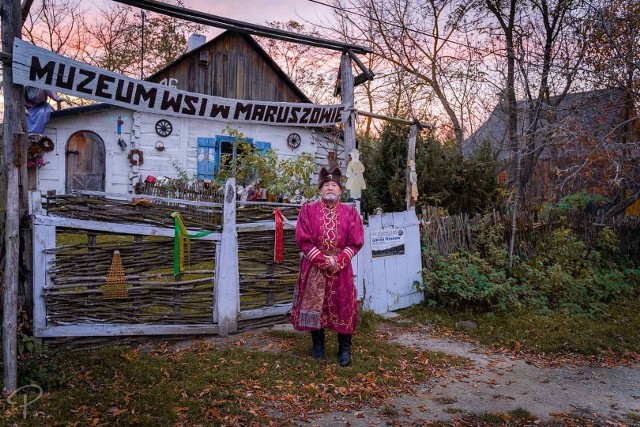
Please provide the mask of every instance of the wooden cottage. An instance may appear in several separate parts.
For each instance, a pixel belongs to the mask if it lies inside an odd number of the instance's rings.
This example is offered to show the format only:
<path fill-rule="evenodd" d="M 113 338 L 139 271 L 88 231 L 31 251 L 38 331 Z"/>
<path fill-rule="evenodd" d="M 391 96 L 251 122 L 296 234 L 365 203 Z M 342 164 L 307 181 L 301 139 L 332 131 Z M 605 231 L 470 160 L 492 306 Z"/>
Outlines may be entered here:
<path fill-rule="evenodd" d="M 33 187 L 38 190 L 65 193 L 75 190 L 104 191 L 110 193 L 132 193 L 136 185 L 150 177 L 177 177 L 178 170 L 185 171 L 189 177 L 196 176 L 201 180 L 214 178 L 219 170 L 221 155 L 234 153 L 234 139 L 224 132 L 226 126 L 237 130 L 259 150 L 273 149 L 282 158 L 308 153 L 320 164 L 325 163 L 329 152 L 336 150 L 340 142 L 327 131 L 330 127 L 273 126 L 266 123 L 231 123 L 220 116 L 213 118 L 179 117 L 101 103 L 88 106 L 64 109 L 54 112 L 42 135 L 53 141 L 53 150 L 44 154 L 45 165 L 35 171 Z M 294 103 L 312 103 L 251 36 L 227 31 L 213 39 L 192 49 L 158 72 L 149 77 L 146 81 L 165 85 L 182 91 L 240 100 Z"/>
<path fill-rule="evenodd" d="M 637 119 L 625 120 L 625 91 L 617 89 L 607 89 L 569 94 L 558 104 L 553 97 L 550 104 L 556 107 L 545 105 L 535 137 L 537 146 L 542 147 L 530 184 L 529 201 L 556 200 L 561 197 L 581 190 L 604 195 L 612 199 L 618 197 L 620 179 L 623 175 L 635 182 L 636 187 L 640 185 L 640 152 L 635 143 L 627 144 L 640 139 L 640 124 Z M 483 144 L 489 144 L 502 169 L 498 179 L 503 182 L 513 178 L 509 176 L 513 155 L 509 145 L 507 112 L 500 103 L 492 112 L 487 120 L 466 142 L 464 153 L 466 157 Z M 519 120 L 518 131 L 522 139 L 523 129 L 528 126 L 526 102 L 519 102 L 517 107 Z M 633 113 L 629 117 L 638 117 Z"/>

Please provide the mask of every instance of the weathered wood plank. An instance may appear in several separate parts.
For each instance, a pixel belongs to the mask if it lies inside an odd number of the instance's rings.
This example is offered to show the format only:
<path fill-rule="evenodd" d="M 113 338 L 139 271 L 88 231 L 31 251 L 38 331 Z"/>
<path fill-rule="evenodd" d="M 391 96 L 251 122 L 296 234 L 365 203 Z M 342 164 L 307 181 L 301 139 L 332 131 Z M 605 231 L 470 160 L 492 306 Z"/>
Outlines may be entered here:
<path fill-rule="evenodd" d="M 235 179 L 228 180 L 225 186 L 225 202 L 223 218 L 223 230 L 221 239 L 219 257 L 216 263 L 217 270 L 215 288 L 215 309 L 220 336 L 226 336 L 230 333 L 237 332 L 237 319 L 240 309 L 238 259 L 238 252 L 236 226 L 236 200 Z"/>
<path fill-rule="evenodd" d="M 286 314 L 290 311 L 292 307 L 292 303 L 285 304 L 277 305 L 267 307 L 250 310 L 241 311 L 238 316 L 239 320 L 244 320 L 255 319 L 272 316 L 278 315 L 282 315 Z"/>
<path fill-rule="evenodd" d="M 34 328 L 36 336 L 45 338 L 52 337 L 73 337 L 92 336 L 96 337 L 111 336 L 157 335 L 218 334 L 218 326 L 211 324 L 175 325 L 137 325 L 115 324 L 73 324 L 71 325 L 50 326 L 42 329 Z"/>
<path fill-rule="evenodd" d="M 165 237 L 174 237 L 174 229 L 157 227 L 128 224 L 108 223 L 96 221 L 50 216 L 35 215 L 33 221 L 34 225 L 46 225 L 59 227 L 72 228 L 123 234 L 152 236 Z M 215 232 L 199 239 L 201 240 L 210 241 L 221 241 L 221 233 Z M 188 230 L 194 232 L 198 230 Z"/>
<path fill-rule="evenodd" d="M 345 155 L 348 155 L 356 146 L 355 126 L 356 116 L 354 112 L 354 79 L 352 69 L 351 58 L 346 52 L 342 54 L 340 70 L 341 70 L 341 86 L 342 102 L 349 113 L 344 121 L 344 143 Z"/>
<path fill-rule="evenodd" d="M 38 224 L 34 224 L 33 230 L 34 232 L 33 258 L 34 262 L 33 269 L 34 301 L 34 330 L 43 330 L 46 326 L 46 307 L 44 295 L 44 291 L 51 283 L 50 278 L 47 272 L 47 268 L 55 258 L 55 254 L 49 254 L 45 253 L 45 249 L 55 247 L 55 226 Z"/>

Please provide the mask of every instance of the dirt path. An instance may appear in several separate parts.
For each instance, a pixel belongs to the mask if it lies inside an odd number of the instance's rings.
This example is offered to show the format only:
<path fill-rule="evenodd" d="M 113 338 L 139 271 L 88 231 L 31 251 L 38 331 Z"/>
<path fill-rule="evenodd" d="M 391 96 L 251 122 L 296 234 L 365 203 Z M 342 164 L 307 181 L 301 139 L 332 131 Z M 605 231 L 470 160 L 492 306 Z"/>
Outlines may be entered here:
<path fill-rule="evenodd" d="M 432 421 L 447 421 L 454 417 L 492 413 L 504 413 L 520 408 L 531 413 L 543 421 L 552 420 L 555 414 L 571 414 L 598 420 L 598 425 L 640 425 L 637 420 L 629 419 L 628 414 L 640 414 L 640 366 L 607 368 L 578 366 L 566 366 L 558 368 L 538 367 L 526 361 L 491 352 L 468 343 L 450 339 L 434 338 L 427 332 L 410 332 L 396 337 L 392 342 L 422 350 L 437 351 L 465 357 L 473 362 L 473 367 L 451 371 L 446 377 L 433 379 L 419 387 L 415 394 L 398 396 L 390 400 L 385 408 L 366 408 L 354 414 L 334 413 L 314 419 L 309 425 L 321 427 L 338 426 L 370 426 L 399 425 L 403 426 L 424 425 Z"/>

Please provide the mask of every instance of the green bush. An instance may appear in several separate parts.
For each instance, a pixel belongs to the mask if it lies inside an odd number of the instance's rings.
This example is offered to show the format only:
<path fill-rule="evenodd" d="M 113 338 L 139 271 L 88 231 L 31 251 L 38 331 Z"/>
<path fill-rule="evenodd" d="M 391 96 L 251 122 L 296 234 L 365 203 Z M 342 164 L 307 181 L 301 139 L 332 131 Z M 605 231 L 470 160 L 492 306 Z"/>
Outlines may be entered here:
<path fill-rule="evenodd" d="M 459 252 L 446 257 L 436 259 L 434 271 L 424 271 L 424 285 L 422 290 L 425 294 L 425 300 L 432 304 L 441 304 L 458 309 L 471 308 L 482 311 L 498 309 L 506 310 L 519 302 L 515 280 L 506 276 L 505 271 L 496 268 L 476 253 L 468 252 Z"/>
<path fill-rule="evenodd" d="M 514 258 L 513 267 L 509 268 L 507 249 L 502 238 L 504 231 L 501 226 L 493 226 L 486 217 L 473 231 L 475 239 L 470 251 L 461 251 L 445 257 L 435 258 L 434 269 L 423 271 L 424 284 L 421 288 L 428 304 L 454 308 L 470 309 L 478 312 L 519 310 L 524 307 L 533 308 L 543 312 L 564 311 L 576 314 L 593 314 L 607 310 L 611 302 L 640 297 L 640 269 L 632 268 L 630 263 L 619 254 L 617 237 L 610 229 L 604 228 L 595 236 L 593 244 L 589 245 L 576 237 L 569 228 L 558 228 L 548 239 L 539 241 L 536 248 L 537 256 L 529 261 Z"/>
<path fill-rule="evenodd" d="M 419 196 L 417 203 L 418 208 L 429 205 L 442 207 L 452 214 L 462 212 L 484 212 L 499 206 L 504 195 L 497 183 L 495 165 L 489 145 L 484 145 L 465 160 L 453 142 L 440 141 L 431 133 L 424 131 L 417 136 L 415 157 Z M 386 211 L 400 211 L 406 209 L 406 180 L 407 148 L 409 127 L 395 124 L 386 124 L 377 139 L 363 139 L 359 147 L 362 153 L 361 160 L 365 166 L 364 176 L 368 186 L 364 193 L 364 204 L 369 212 L 379 206 Z"/>

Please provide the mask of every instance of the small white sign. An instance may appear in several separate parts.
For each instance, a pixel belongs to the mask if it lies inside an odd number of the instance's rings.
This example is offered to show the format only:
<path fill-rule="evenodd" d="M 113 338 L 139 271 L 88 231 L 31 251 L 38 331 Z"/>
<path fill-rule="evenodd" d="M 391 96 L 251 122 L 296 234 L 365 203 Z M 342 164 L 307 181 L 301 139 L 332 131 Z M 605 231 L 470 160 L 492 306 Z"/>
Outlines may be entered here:
<path fill-rule="evenodd" d="M 387 229 L 372 231 L 371 234 L 371 238 L 372 258 L 396 255 L 403 255 L 405 252 L 405 240 L 404 238 L 405 234 L 403 229 L 397 229 L 393 228 L 391 229 Z"/>

